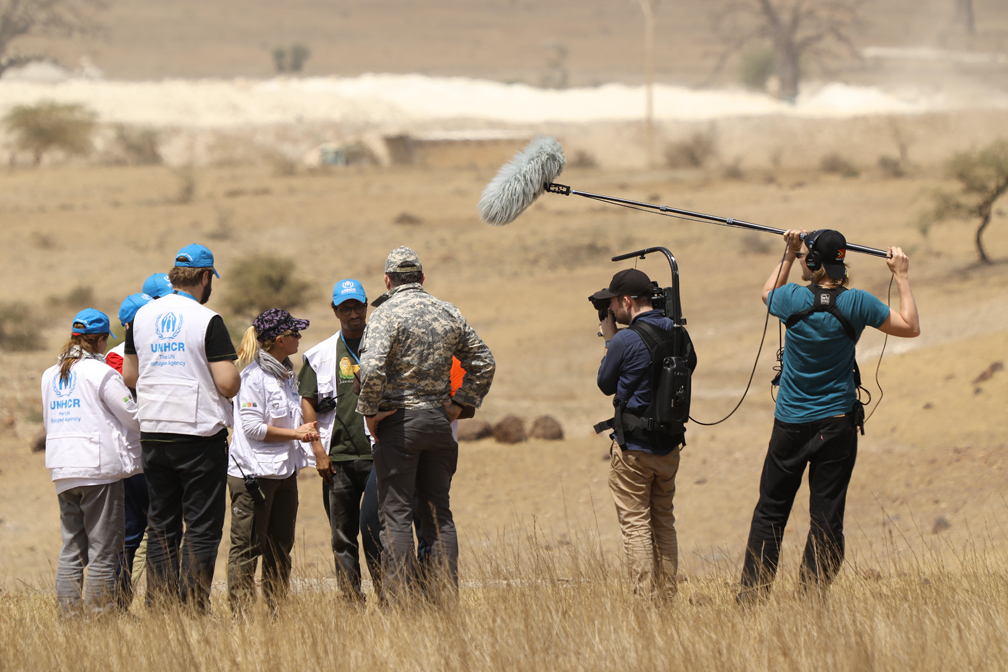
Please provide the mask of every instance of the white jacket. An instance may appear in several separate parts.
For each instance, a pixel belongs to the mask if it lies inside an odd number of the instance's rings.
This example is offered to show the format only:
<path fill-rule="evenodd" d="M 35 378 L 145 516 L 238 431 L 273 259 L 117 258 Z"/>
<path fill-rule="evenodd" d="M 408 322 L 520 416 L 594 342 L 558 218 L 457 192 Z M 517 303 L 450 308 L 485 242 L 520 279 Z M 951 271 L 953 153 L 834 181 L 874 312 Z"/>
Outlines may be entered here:
<path fill-rule="evenodd" d="M 295 391 L 291 380 L 281 382 L 261 368 L 258 362 L 252 361 L 241 373 L 241 388 L 234 400 L 234 410 L 237 420 L 232 436 L 228 474 L 237 477 L 242 475 L 272 478 L 285 478 L 295 473 L 306 464 L 311 453 L 310 444 L 296 441 L 264 441 L 267 425 L 278 428 L 295 429 L 302 424 L 300 398 Z"/>
<path fill-rule="evenodd" d="M 137 312 L 133 325 L 133 337 L 138 359 L 139 375 L 137 383 L 138 416 L 144 433 L 171 433 L 205 437 L 212 436 L 233 423 L 231 402 L 217 390 L 206 356 L 205 340 L 208 324 L 217 314 L 187 296 L 172 294 L 142 306 Z"/>
<path fill-rule="evenodd" d="M 99 360 L 85 359 L 73 364 L 67 381 L 60 381 L 59 366 L 52 366 L 43 373 L 41 384 L 44 424 L 46 432 L 46 462 L 59 493 L 73 487 L 109 483 L 139 473 L 141 469 L 139 427 L 136 405 L 120 374 Z"/>

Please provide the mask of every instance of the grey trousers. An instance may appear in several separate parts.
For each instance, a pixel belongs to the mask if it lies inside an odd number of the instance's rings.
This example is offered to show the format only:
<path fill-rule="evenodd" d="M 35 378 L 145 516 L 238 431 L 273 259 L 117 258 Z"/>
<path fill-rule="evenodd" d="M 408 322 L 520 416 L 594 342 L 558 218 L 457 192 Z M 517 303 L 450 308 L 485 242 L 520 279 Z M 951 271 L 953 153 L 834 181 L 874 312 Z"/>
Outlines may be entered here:
<path fill-rule="evenodd" d="M 56 580 L 57 601 L 60 611 L 66 614 L 86 609 L 97 612 L 114 609 L 115 603 L 117 558 L 124 545 L 125 523 L 124 490 L 122 480 L 111 484 L 75 487 L 58 494 L 63 545 L 59 558 Z M 87 584 L 84 586 L 84 570 L 87 566 Z"/>
<path fill-rule="evenodd" d="M 455 526 L 449 504 L 449 493 L 452 477 L 457 469 L 458 447 L 453 437 L 447 413 L 442 407 L 426 409 L 402 409 L 379 423 L 373 454 L 378 490 L 379 514 L 382 524 L 381 540 L 385 550 L 383 557 L 383 591 L 386 598 L 399 601 L 418 588 L 428 593 L 442 586 L 456 592 L 458 585 L 457 563 L 458 544 Z M 425 586 L 417 586 L 418 568 L 413 535 L 414 496 L 416 496 L 422 534 L 431 547 L 431 564 L 434 574 Z"/>

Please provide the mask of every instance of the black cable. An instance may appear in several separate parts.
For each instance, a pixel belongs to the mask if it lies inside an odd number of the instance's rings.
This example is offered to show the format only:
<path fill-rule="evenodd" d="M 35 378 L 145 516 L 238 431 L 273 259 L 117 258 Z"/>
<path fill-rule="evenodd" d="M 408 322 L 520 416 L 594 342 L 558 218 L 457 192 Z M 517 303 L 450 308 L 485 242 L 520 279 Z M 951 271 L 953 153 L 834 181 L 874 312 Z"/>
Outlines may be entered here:
<path fill-rule="evenodd" d="M 888 334 L 886 334 L 880 354 L 876 369 L 875 377 L 875 381 L 880 393 L 878 401 L 872 409 L 871 413 L 865 418 L 865 423 L 869 420 L 877 409 L 884 396 L 884 392 L 879 381 L 879 372 L 882 359 L 887 344 Z M 890 280 L 887 295 L 887 306 L 891 307 L 891 292 L 895 277 L 894 274 Z M 869 397 L 868 404 L 872 400 L 869 392 Z"/>
<path fill-rule="evenodd" d="M 743 402 L 751 386 L 765 340 L 767 330 L 771 313 L 770 308 L 774 291 L 776 291 L 783 269 L 783 263 L 790 245 L 787 242 L 784 254 L 781 259 L 778 265 L 778 271 L 773 288 L 767 298 L 767 310 L 763 332 L 760 344 L 746 388 L 740 400 L 728 415 L 718 421 L 709 423 L 701 422 L 690 416 L 689 420 L 701 426 L 712 426 L 720 424 L 724 422 L 728 419 L 736 412 Z"/>

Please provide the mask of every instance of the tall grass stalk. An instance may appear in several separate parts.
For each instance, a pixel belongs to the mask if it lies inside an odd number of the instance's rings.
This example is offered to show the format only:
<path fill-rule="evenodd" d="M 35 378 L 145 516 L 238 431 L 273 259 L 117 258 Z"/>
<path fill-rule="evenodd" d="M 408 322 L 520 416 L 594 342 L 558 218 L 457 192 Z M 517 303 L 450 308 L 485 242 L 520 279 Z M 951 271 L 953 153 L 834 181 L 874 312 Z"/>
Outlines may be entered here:
<path fill-rule="evenodd" d="M 52 593 L 23 589 L 0 596 L 0 670 L 38 669 L 339 670 L 732 670 L 957 670 L 1002 669 L 1008 657 L 1008 590 L 1005 561 L 973 546 L 958 552 L 950 548 L 915 554 L 890 555 L 884 548 L 870 560 L 870 574 L 849 561 L 825 599 L 806 596 L 797 586 L 795 567 L 783 567 L 768 604 L 745 611 L 735 605 L 736 568 L 723 567 L 681 584 L 679 596 L 670 602 L 653 602 L 633 594 L 618 559 L 603 554 L 593 534 L 574 532 L 572 539 L 547 539 L 536 527 L 524 537 L 488 536 L 468 548 L 459 600 L 446 604 L 417 603 L 382 607 L 372 598 L 364 608 L 351 607 L 337 597 L 332 581 L 317 569 L 297 570 L 292 595 L 275 615 L 260 604 L 241 618 L 231 616 L 222 590 L 215 590 L 211 616 L 195 616 L 180 610 L 147 610 L 138 599 L 129 614 L 94 618 L 59 618 Z"/>

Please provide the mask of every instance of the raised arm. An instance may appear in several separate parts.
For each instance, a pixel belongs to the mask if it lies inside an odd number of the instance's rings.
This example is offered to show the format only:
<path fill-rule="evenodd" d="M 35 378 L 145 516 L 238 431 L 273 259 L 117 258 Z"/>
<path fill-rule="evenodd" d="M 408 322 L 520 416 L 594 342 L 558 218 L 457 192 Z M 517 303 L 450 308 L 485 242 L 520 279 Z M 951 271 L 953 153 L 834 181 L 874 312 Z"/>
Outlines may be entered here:
<path fill-rule="evenodd" d="M 792 266 L 802 246 L 800 235 L 806 231 L 802 229 L 799 230 L 789 230 L 785 232 L 784 237 L 788 244 L 788 248 L 782 261 L 774 267 L 763 289 L 762 299 L 765 305 L 771 292 L 787 283 Z"/>
<path fill-rule="evenodd" d="M 889 247 L 887 265 L 893 274 L 899 297 L 899 312 L 890 309 L 890 313 L 886 320 L 878 329 L 884 333 L 900 337 L 918 337 L 920 333 L 919 315 L 908 277 L 909 259 L 900 247 Z"/>

